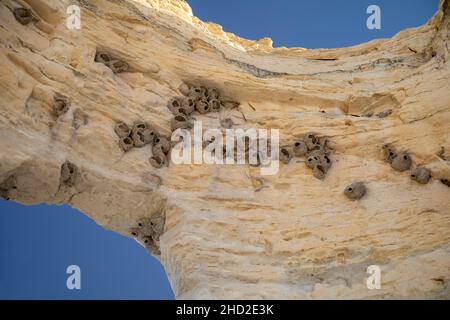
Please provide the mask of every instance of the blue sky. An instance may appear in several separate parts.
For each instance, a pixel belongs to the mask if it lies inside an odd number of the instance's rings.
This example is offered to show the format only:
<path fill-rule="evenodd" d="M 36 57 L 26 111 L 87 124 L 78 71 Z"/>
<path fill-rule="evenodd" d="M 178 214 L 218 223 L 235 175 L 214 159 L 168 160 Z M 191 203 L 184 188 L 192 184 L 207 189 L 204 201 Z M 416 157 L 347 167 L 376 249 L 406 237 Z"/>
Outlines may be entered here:
<path fill-rule="evenodd" d="M 56 206 L 40 205 L 29 207 L 12 202 L 0 201 L 0 299 L 169 299 L 173 299 L 173 294 L 161 264 L 147 253 L 144 248 L 130 238 L 105 230 L 85 215 L 67 206 Z M 81 290 L 68 290 L 66 284 L 67 277 L 66 270 L 69 265 L 78 265 L 81 270 Z"/>
<path fill-rule="evenodd" d="M 425 23 L 437 10 L 438 0 L 385 0 L 381 1 L 369 0 L 246 0 L 229 0 L 225 1 L 213 0 L 187 0 L 196 16 L 205 21 L 212 21 L 223 26 L 225 31 L 232 32 L 242 37 L 254 40 L 265 37 L 271 37 L 275 46 L 315 48 L 328 48 L 348 46 L 365 42 L 373 39 L 390 37 L 402 29 L 410 27 L 417 27 Z M 366 10 L 368 6 L 373 4 L 380 6 L 382 26 L 380 30 L 369 30 L 366 26 L 367 17 Z"/>
<path fill-rule="evenodd" d="M 103 229 L 88 217 L 67 206 L 53 206 L 41 205 L 30 207 L 7 201 L 0 201 L 0 299 L 173 299 L 173 294 L 162 266 L 133 240 Z M 272 37 L 275 46 L 316 48 L 327 47 L 340 47 L 357 44 L 377 38 L 390 37 L 404 28 L 421 26 L 434 14 L 437 8 L 438 0 L 386 0 L 382 1 L 348 0 L 344 1 L 332 0 L 279 0 L 275 1 L 259 0 L 189 0 L 195 15 L 206 21 L 213 21 L 222 25 L 225 30 L 250 39 Z M 366 7 L 376 3 L 381 9 L 381 30 L 369 30 L 366 26 Z M 81 290 L 68 290 L 66 286 L 66 267 L 73 264 L 81 267 Z"/>

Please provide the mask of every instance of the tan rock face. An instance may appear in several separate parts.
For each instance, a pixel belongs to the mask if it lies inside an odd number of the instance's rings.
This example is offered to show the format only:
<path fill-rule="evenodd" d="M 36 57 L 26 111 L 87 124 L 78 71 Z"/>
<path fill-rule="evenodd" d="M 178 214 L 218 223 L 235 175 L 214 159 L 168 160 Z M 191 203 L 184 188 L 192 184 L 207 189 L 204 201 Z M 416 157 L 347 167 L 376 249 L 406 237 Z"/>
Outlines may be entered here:
<path fill-rule="evenodd" d="M 58 204 L 67 203 L 87 214 L 104 227 L 137 239 L 160 259 L 166 270 L 177 298 L 404 298 L 450 298 L 450 86 L 449 1 L 441 1 L 439 11 L 425 26 L 401 32 L 391 39 L 374 41 L 350 48 L 326 50 L 272 48 L 270 39 L 253 42 L 223 32 L 220 26 L 199 21 L 185 2 L 173 0 L 81 1 L 81 30 L 69 30 L 66 25 L 66 9 L 73 1 L 8 0 L 0 2 L 0 197 L 27 204 L 46 203 Z M 240 102 L 240 107 L 194 116 L 207 128 L 220 128 L 224 118 L 234 128 L 280 129 L 281 143 L 292 145 L 307 132 L 315 132 L 333 142 L 332 165 L 322 180 L 314 177 L 302 158 L 294 158 L 274 176 L 260 176 L 260 169 L 247 165 L 173 165 L 156 169 L 149 163 L 152 147 L 131 148 L 127 153 L 120 148 L 115 126 L 121 121 L 130 126 L 137 121 L 145 121 L 162 137 L 170 137 L 172 115 L 167 106 L 168 101 L 186 91 L 185 83 L 217 88 L 224 98 Z M 431 169 L 432 177 L 426 185 L 412 180 L 409 171 L 396 172 L 386 160 L 382 147 L 391 144 L 398 153 L 408 152 L 413 166 Z M 366 285 L 367 269 L 371 264 L 381 267 L 381 290 L 369 290 Z M 367 191 L 362 199 L 351 201 L 345 196 L 344 189 L 355 181 L 363 181 Z M 14 10 L 19 7 L 29 9 L 32 15 L 25 25 L 15 20 Z M 96 63 L 96 53 L 105 51 L 123 64 Z"/>

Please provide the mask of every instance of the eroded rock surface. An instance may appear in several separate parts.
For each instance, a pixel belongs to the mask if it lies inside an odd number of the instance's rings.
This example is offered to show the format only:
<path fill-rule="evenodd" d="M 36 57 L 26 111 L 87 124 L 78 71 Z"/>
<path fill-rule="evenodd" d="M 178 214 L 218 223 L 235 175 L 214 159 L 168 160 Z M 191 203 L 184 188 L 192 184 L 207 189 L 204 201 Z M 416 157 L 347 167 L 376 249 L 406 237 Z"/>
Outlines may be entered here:
<path fill-rule="evenodd" d="M 449 1 L 441 1 L 436 15 L 421 28 L 404 30 L 389 40 L 379 40 L 348 48 L 328 50 L 272 48 L 270 38 L 254 42 L 223 32 L 220 26 L 199 21 L 185 2 L 173 0 L 113 0 L 76 1 L 81 8 L 81 30 L 69 30 L 66 25 L 66 8 L 75 1 L 31 0 L 0 2 L 0 197 L 27 204 L 69 204 L 85 213 L 106 228 L 137 239 L 163 263 L 177 298 L 288 298 L 450 298 L 450 88 Z M 260 177 L 259 168 L 247 165 L 168 165 L 157 169 L 148 162 L 152 155 L 151 146 L 121 150 L 115 124 L 145 121 L 162 137 L 170 137 L 173 115 L 167 107 L 169 100 L 185 93 L 187 83 L 217 88 L 226 99 L 240 102 L 239 107 L 228 108 L 214 114 L 196 115 L 206 128 L 220 128 L 226 118 L 228 127 L 279 129 L 282 143 L 293 146 L 306 132 L 314 132 L 334 142 L 333 163 L 322 179 L 316 179 L 302 160 L 292 158 L 276 175 Z M 409 171 L 398 172 L 385 162 L 383 148 L 388 143 L 410 156 L 413 166 L 431 169 L 432 179 L 425 185 L 412 180 Z M 367 266 L 375 264 L 382 268 L 381 290 L 366 289 Z M 364 181 L 367 193 L 358 201 L 348 201 L 342 190 L 354 181 Z"/>

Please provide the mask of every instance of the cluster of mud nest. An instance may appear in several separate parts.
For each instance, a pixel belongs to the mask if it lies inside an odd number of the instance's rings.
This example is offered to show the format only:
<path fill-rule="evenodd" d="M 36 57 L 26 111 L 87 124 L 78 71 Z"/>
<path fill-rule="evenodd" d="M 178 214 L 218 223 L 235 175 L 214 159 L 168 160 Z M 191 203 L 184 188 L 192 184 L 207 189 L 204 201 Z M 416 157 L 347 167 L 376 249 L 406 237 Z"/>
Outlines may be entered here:
<path fill-rule="evenodd" d="M 296 140 L 293 146 L 280 147 L 280 161 L 286 164 L 290 162 L 295 157 L 304 157 L 306 166 L 312 170 L 312 175 L 318 179 L 323 180 L 332 165 L 331 154 L 334 150 L 330 145 L 328 138 L 324 137 L 320 137 L 314 133 L 306 133 L 302 139 Z"/>
<path fill-rule="evenodd" d="M 138 221 L 137 226 L 131 228 L 131 235 L 138 241 L 146 247 L 152 254 L 156 255 L 160 255 L 160 250 L 159 241 L 160 237 L 164 231 L 165 219 L 164 215 L 156 214 L 148 218 L 143 218 Z"/>
<path fill-rule="evenodd" d="M 124 152 L 127 152 L 134 148 L 141 148 L 145 146 L 150 145 L 152 149 L 152 156 L 149 160 L 150 164 L 156 168 L 160 168 L 168 164 L 168 158 L 171 145 L 168 139 L 159 135 L 146 121 L 136 121 L 131 127 L 122 121 L 115 124 L 114 130 L 119 138 L 119 145 Z"/>
<path fill-rule="evenodd" d="M 384 161 L 390 165 L 392 169 L 398 172 L 402 172 L 409 171 L 409 175 L 412 180 L 420 184 L 426 184 L 431 180 L 432 176 L 431 170 L 425 167 L 421 166 L 414 166 L 413 161 L 410 154 L 406 151 L 397 151 L 395 147 L 390 144 L 386 144 L 382 146 Z M 344 189 L 344 193 L 349 199 L 353 200 L 357 200 L 363 197 L 366 193 L 366 188 L 363 182 L 355 182 L 348 186 Z"/>
<path fill-rule="evenodd" d="M 405 151 L 398 152 L 393 146 L 389 144 L 385 144 L 382 148 L 384 153 L 384 158 L 385 162 L 389 163 L 395 171 L 402 172 L 410 170 L 410 178 L 415 181 L 421 184 L 427 184 L 430 180 L 432 176 L 430 169 L 420 166 L 414 167 L 413 162 L 409 153 Z"/>
<path fill-rule="evenodd" d="M 180 90 L 183 96 L 175 97 L 169 101 L 167 107 L 174 116 L 174 117 L 171 121 L 171 127 L 172 131 L 179 129 L 191 129 L 193 126 L 193 120 L 192 115 L 195 111 L 199 114 L 203 114 L 220 111 L 224 108 L 233 108 L 239 106 L 239 103 L 227 100 L 222 98 L 218 89 L 214 88 L 210 88 L 203 86 L 197 86 L 184 84 L 180 86 Z M 231 119 L 221 120 L 221 124 L 229 129 L 233 124 Z"/>

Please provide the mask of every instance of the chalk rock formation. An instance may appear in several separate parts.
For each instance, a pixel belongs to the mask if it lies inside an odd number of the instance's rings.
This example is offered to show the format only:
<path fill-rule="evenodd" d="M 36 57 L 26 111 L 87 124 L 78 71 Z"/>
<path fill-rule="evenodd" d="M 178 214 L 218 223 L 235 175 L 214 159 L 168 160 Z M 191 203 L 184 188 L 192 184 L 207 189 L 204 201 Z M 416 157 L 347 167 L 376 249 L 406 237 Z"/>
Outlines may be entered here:
<path fill-rule="evenodd" d="M 6 0 L 0 2 L 0 197 L 23 203 L 68 204 L 95 219 L 98 224 L 139 241 L 163 263 L 177 298 L 285 298 L 290 299 L 343 298 L 450 298 L 450 86 L 449 1 L 441 1 L 434 17 L 421 28 L 404 30 L 391 39 L 378 40 L 348 48 L 319 50 L 272 48 L 271 40 L 249 41 L 225 32 L 218 25 L 205 23 L 194 17 L 188 5 L 180 0 L 79 0 L 82 28 L 74 30 L 65 10 L 75 1 L 31 0 Z M 241 106 L 194 117 L 206 128 L 220 128 L 221 120 L 230 119 L 233 128 L 279 129 L 281 142 L 291 144 L 309 131 L 328 138 L 334 144 L 333 163 L 323 180 L 316 179 L 301 158 L 294 158 L 274 176 L 260 176 L 260 169 L 247 165 L 171 165 L 156 169 L 150 165 L 151 146 L 122 151 L 114 127 L 120 120 L 129 125 L 144 120 L 161 136 L 170 137 L 172 115 L 166 105 L 171 98 L 181 95 L 186 83 L 218 88 L 223 97 L 240 102 Z M 385 161 L 382 146 L 389 143 L 399 152 L 408 152 L 414 167 L 427 167 L 433 174 L 427 185 L 411 180 L 409 171 L 397 172 Z M 363 181 L 368 191 L 360 200 L 350 201 L 342 191 L 354 181 Z M 366 283 L 368 266 L 377 264 L 381 270 L 381 290 L 368 290 Z M 114 61 L 97 62 L 96 53 L 107 52 Z"/>

